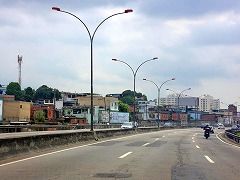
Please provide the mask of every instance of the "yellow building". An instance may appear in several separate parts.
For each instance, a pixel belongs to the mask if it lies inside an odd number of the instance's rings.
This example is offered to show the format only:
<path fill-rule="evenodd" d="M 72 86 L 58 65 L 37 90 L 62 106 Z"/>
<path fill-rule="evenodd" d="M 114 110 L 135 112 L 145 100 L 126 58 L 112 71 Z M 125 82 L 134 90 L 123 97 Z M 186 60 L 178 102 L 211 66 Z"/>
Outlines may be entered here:
<path fill-rule="evenodd" d="M 20 121 L 30 121 L 30 112 L 31 102 L 15 101 L 3 101 L 3 119 L 7 121 L 13 122 Z"/>
<path fill-rule="evenodd" d="M 119 106 L 119 102 L 118 98 L 110 97 L 97 96 L 93 96 L 93 106 L 99 106 L 100 108 L 104 108 L 105 110 L 118 111 Z M 90 106 L 91 104 L 91 97 L 89 96 L 81 96 L 76 98 L 79 106 Z"/>

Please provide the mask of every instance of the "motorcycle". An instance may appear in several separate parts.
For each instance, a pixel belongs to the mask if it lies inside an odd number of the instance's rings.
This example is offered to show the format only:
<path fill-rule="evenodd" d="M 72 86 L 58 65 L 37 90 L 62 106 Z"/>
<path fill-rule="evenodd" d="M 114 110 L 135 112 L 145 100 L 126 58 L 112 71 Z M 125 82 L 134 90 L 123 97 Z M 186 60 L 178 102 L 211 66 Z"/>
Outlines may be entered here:
<path fill-rule="evenodd" d="M 209 131 L 205 131 L 204 134 L 204 135 L 207 140 L 210 136 L 210 132 Z"/>

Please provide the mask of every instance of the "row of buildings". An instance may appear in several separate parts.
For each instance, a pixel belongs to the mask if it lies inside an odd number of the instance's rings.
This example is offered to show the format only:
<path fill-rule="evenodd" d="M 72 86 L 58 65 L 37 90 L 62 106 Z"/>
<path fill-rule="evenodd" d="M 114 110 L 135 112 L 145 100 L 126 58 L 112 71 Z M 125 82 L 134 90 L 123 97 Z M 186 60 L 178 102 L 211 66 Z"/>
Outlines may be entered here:
<path fill-rule="evenodd" d="M 228 109 L 220 109 L 220 99 L 214 99 L 211 95 L 206 95 L 199 97 L 191 97 L 182 95 L 180 96 L 176 94 L 171 94 L 164 98 L 160 98 L 158 103 L 157 99 L 154 100 L 144 101 L 141 98 L 136 100 L 136 119 L 139 123 L 144 122 L 152 122 L 158 120 L 158 116 L 161 122 L 169 121 L 176 122 L 181 122 L 182 124 L 193 123 L 211 122 L 213 124 L 220 122 L 226 124 L 238 123 L 240 118 L 237 112 L 237 106 L 233 104 L 229 104 Z M 48 100 L 40 100 L 36 103 L 19 101 L 15 101 L 14 96 L 1 94 L 0 97 L 0 122 L 29 121 L 34 121 L 36 111 L 44 111 L 46 122 L 58 122 L 70 124 L 81 124 L 90 123 L 91 116 L 90 109 L 90 97 L 91 99 L 90 93 L 74 93 L 62 92 L 61 95 L 62 99 L 58 100 L 54 99 Z M 93 94 L 93 101 L 94 106 L 93 117 L 94 123 L 120 123 L 131 120 L 133 111 L 133 107 L 129 107 L 130 113 L 119 112 L 119 102 L 118 98 L 121 94 L 114 94 L 104 97 L 98 94 Z M 160 108 L 157 107 L 159 102 Z"/>

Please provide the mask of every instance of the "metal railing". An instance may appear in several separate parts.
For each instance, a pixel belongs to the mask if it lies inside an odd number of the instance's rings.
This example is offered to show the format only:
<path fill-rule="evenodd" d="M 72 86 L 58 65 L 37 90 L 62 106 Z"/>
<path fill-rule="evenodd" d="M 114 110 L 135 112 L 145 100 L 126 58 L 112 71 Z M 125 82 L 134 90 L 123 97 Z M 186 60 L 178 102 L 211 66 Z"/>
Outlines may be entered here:
<path fill-rule="evenodd" d="M 226 136 L 230 139 L 234 141 L 239 144 L 240 142 L 240 136 L 236 135 L 237 132 L 240 132 L 240 130 L 226 130 L 225 133 Z"/>

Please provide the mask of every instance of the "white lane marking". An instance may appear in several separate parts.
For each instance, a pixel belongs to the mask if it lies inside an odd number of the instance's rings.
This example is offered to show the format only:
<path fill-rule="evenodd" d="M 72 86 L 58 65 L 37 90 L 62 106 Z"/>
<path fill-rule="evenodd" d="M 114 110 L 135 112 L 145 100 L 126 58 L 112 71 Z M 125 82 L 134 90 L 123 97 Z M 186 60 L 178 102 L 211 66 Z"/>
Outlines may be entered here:
<path fill-rule="evenodd" d="M 197 144 L 196 147 L 197 148 L 199 149 L 200 148 Z"/>
<path fill-rule="evenodd" d="M 173 132 L 176 133 L 178 132 Z"/>
<path fill-rule="evenodd" d="M 165 136 L 166 135 L 161 136 L 164 138 Z"/>
<path fill-rule="evenodd" d="M 126 153 L 118 158 L 120 158 L 120 159 L 125 157 L 131 154 L 133 152 L 130 152 Z"/>
<path fill-rule="evenodd" d="M 158 131 L 156 132 L 152 132 L 140 134 L 132 135 L 124 137 L 115 138 L 104 141 L 101 141 L 97 142 L 84 145 L 74 147 L 61 150 L 49 153 L 39 155 L 28 158 L 23 159 L 3 164 L 0 164 L 0 168 L 1 167 L 17 163 L 29 160 L 38 158 L 46 156 L 55 154 L 71 150 L 84 147 L 90 146 L 95 144 L 99 144 L 104 142 L 108 142 L 114 140 L 124 139 L 132 137 L 145 135 L 148 134 L 153 134 L 151 133 L 155 134 L 160 132 Z M 164 130 L 167 131 L 171 131 L 169 130 Z M 164 137 L 166 136 L 161 136 Z M 182 132 L 181 130 L 180 132 Z"/>
<path fill-rule="evenodd" d="M 204 155 L 207 160 L 211 163 L 216 163 L 208 157 L 209 156 Z"/>
<path fill-rule="evenodd" d="M 194 137 L 191 138 L 194 139 Z"/>
<path fill-rule="evenodd" d="M 156 141 L 160 139 L 158 138 L 155 139 Z"/>
<path fill-rule="evenodd" d="M 193 142 L 195 142 L 194 139 Z"/>
<path fill-rule="evenodd" d="M 151 143 L 146 143 L 143 145 L 141 146 L 146 146 Z"/>

